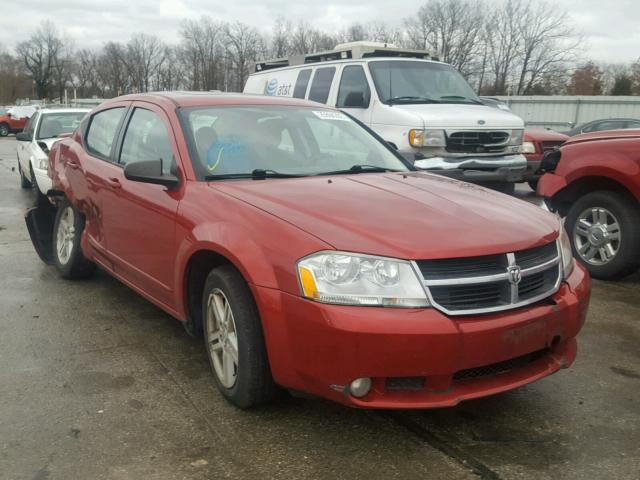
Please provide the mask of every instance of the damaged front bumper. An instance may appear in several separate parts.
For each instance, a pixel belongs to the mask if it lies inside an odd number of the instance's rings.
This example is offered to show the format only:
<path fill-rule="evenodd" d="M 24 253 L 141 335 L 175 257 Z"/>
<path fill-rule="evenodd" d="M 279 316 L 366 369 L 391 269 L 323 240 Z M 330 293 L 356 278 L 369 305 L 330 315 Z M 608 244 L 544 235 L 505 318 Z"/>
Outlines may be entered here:
<path fill-rule="evenodd" d="M 461 180 L 472 182 L 498 181 L 503 182 L 523 182 L 527 169 L 527 160 L 522 154 L 494 157 L 433 157 L 415 160 L 414 167 Z"/>
<path fill-rule="evenodd" d="M 37 253 L 43 262 L 50 265 L 54 263 L 53 236 L 54 225 L 57 209 L 54 204 L 43 204 L 26 211 L 25 216 L 26 225 L 32 242 Z"/>

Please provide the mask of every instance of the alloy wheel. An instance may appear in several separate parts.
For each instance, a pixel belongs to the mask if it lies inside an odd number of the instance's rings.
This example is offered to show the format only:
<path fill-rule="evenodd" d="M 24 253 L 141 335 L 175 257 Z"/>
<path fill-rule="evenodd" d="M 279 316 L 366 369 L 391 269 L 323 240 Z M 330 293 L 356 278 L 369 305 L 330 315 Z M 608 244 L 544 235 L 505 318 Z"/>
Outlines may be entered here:
<path fill-rule="evenodd" d="M 574 228 L 574 243 L 576 251 L 582 260 L 591 265 L 604 265 L 610 262 L 617 254 L 620 248 L 621 235 L 621 231 L 619 223 L 615 216 L 607 209 L 600 207 L 592 207 L 585 210 L 579 215 Z"/>
<path fill-rule="evenodd" d="M 74 222 L 75 224 L 74 212 L 71 206 L 66 206 L 59 219 L 56 237 L 57 254 L 60 264 L 65 265 L 69 260 L 72 254 L 75 231 Z"/>
<path fill-rule="evenodd" d="M 232 309 L 226 296 L 220 289 L 214 289 L 209 295 L 206 312 L 207 318 L 207 343 L 211 360 L 217 377 L 221 384 L 228 389 L 232 388 L 236 383 L 238 368 L 238 337 Z"/>

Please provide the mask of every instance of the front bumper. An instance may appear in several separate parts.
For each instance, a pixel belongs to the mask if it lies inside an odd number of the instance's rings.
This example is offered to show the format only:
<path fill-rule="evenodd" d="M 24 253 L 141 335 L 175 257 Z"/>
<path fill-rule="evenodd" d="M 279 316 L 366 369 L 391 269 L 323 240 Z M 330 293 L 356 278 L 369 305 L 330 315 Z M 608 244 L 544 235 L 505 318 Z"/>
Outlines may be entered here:
<path fill-rule="evenodd" d="M 535 180 L 540 178 L 540 176 L 537 172 L 539 171 L 541 162 L 541 155 L 531 155 L 533 156 L 526 155 L 527 159 L 526 169 L 523 180 L 528 181 Z"/>
<path fill-rule="evenodd" d="M 434 157 L 415 160 L 414 167 L 461 180 L 472 182 L 496 181 L 511 182 L 518 182 L 523 181 L 527 167 L 527 160 L 522 154 L 493 157 Z"/>
<path fill-rule="evenodd" d="M 585 320 L 590 292 L 590 279 L 582 266 L 578 265 L 556 294 L 546 300 L 527 307 L 498 314 L 488 314 L 469 317 L 448 317 L 435 309 L 400 309 L 342 306 L 321 304 L 276 290 L 252 286 L 262 318 L 272 373 L 276 382 L 284 387 L 330 399 L 351 406 L 371 408 L 431 408 L 453 406 L 463 400 L 495 394 L 527 384 L 568 366 L 574 361 L 576 353 L 576 337 Z M 536 352 L 535 360 L 505 372 L 460 380 L 453 377 L 458 373 L 520 358 Z M 373 388 L 364 398 L 355 398 L 349 394 L 347 387 L 355 378 L 368 377 L 373 379 Z M 423 388 L 402 390 L 387 388 L 387 380 L 419 376 L 425 382 Z"/>

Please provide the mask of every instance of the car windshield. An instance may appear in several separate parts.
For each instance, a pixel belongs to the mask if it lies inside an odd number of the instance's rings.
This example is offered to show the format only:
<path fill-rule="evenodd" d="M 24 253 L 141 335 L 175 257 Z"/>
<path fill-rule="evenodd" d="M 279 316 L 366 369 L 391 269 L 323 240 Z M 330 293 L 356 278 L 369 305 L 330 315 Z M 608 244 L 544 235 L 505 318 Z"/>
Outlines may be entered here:
<path fill-rule="evenodd" d="M 263 177 L 280 175 L 299 176 L 339 173 L 394 170 L 405 171 L 409 169 L 388 147 L 343 113 L 331 109 L 268 106 L 225 106 L 221 107 L 201 107 L 182 109 L 181 113 L 186 136 L 191 139 L 194 168 L 203 179 L 250 175 L 258 170 Z"/>
<path fill-rule="evenodd" d="M 3 115 L 7 113 L 8 109 L 6 108 L 1 108 L 0 106 L 0 115 Z"/>
<path fill-rule="evenodd" d="M 62 134 L 72 133 L 75 130 L 86 113 L 84 112 L 65 112 L 63 113 L 42 113 L 42 117 L 36 138 L 41 139 L 54 138 Z"/>
<path fill-rule="evenodd" d="M 466 81 L 455 69 L 445 64 L 421 61 L 373 61 L 368 64 L 379 97 L 382 102 L 387 104 L 400 103 L 458 103 L 483 104 Z"/>

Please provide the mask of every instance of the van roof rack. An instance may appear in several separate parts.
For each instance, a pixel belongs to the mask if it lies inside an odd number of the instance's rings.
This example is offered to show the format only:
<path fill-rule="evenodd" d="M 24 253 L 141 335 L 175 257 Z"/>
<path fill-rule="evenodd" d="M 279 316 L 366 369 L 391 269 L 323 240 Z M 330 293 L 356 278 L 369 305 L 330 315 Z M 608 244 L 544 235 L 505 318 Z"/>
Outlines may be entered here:
<path fill-rule="evenodd" d="M 360 42 L 355 42 L 345 43 L 336 45 L 334 50 L 308 54 L 298 55 L 262 61 L 255 63 L 255 72 L 257 72 L 290 66 L 324 62 L 336 60 L 355 59 L 378 57 L 399 57 L 438 60 L 438 58 L 433 56 L 426 50 L 408 49 L 399 48 L 394 45 L 386 43 L 368 42 Z"/>

